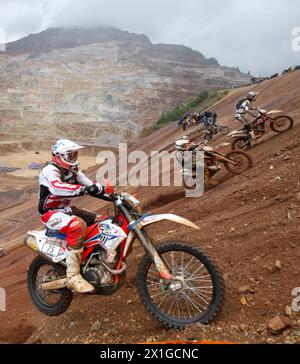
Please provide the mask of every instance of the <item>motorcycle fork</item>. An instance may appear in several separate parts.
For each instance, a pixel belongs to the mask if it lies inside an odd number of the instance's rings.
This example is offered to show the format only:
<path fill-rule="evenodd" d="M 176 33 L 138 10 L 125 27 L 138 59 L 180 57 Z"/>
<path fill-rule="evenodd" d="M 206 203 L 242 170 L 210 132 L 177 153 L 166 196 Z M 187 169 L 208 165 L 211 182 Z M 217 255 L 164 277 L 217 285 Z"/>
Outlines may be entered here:
<path fill-rule="evenodd" d="M 232 160 L 218 153 L 215 153 L 215 156 L 216 160 L 217 160 L 223 163 L 225 162 L 228 163 L 235 165 L 236 163 Z"/>
<path fill-rule="evenodd" d="M 159 255 L 156 249 L 147 233 L 142 229 L 141 225 L 134 220 L 124 206 L 119 206 L 119 208 L 122 212 L 129 224 L 133 224 L 132 230 L 135 234 L 138 239 L 145 250 L 152 259 L 159 273 L 160 277 L 164 279 L 173 280 L 173 276 L 170 271 L 167 265 Z"/>
<path fill-rule="evenodd" d="M 267 121 L 272 121 L 272 119 L 268 117 L 263 117 L 261 118 L 260 118 L 256 120 L 254 125 L 254 129 L 261 125 L 264 127 L 265 130 Z"/>

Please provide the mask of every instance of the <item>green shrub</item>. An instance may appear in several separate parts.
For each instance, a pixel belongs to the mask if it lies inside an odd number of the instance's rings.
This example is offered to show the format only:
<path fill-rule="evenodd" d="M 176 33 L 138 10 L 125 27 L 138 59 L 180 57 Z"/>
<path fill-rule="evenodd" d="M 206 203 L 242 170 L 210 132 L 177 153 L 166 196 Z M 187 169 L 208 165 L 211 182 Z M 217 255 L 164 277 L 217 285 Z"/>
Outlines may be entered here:
<path fill-rule="evenodd" d="M 208 91 L 206 90 L 201 92 L 198 96 L 190 100 L 185 104 L 181 106 L 178 106 L 173 109 L 162 114 L 159 120 L 153 125 L 153 129 L 157 130 L 166 124 L 180 119 L 186 113 L 191 109 L 195 108 L 201 104 L 201 109 L 196 111 L 201 112 L 205 110 L 215 103 L 222 99 L 228 94 L 229 90 L 215 91 Z"/>

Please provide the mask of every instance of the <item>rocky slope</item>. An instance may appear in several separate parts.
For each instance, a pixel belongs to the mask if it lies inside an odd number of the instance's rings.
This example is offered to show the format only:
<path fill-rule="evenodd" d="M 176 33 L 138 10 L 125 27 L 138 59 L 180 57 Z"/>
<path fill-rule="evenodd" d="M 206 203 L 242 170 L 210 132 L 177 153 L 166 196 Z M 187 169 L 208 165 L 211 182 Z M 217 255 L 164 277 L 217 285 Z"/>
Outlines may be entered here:
<path fill-rule="evenodd" d="M 136 190 L 146 209 L 158 213 L 171 212 L 193 220 L 201 228 L 200 232 L 168 224 L 159 225 L 151 231 L 156 241 L 161 242 L 174 239 L 188 241 L 199 246 L 215 260 L 222 270 L 226 286 L 225 303 L 221 313 L 212 325 L 206 326 L 194 325 L 181 332 L 166 329 L 148 315 L 140 301 L 136 288 L 136 270 L 144 252 L 139 246 L 128 260 L 128 274 L 125 286 L 112 297 L 76 297 L 69 311 L 58 318 L 49 318 L 40 314 L 30 301 L 26 285 L 26 271 L 34 255 L 20 244 L 27 230 L 41 226 L 36 211 L 36 181 L 13 178 L 6 176 L 1 177 L 2 199 L 6 204 L 2 204 L 0 215 L 2 223 L 0 245 L 15 245 L 15 249 L 0 260 L 0 286 L 6 288 L 8 299 L 8 311 L 0 314 L 0 342 L 59 343 L 128 343 L 168 340 L 201 340 L 249 343 L 300 343 L 300 314 L 291 311 L 293 289 L 299 286 L 300 271 L 299 267 L 300 251 L 299 230 L 300 208 L 300 86 L 300 71 L 262 83 L 253 89 L 260 92 L 259 105 L 268 108 L 281 108 L 295 119 L 295 128 L 280 136 L 270 133 L 249 152 L 256 163 L 253 169 L 240 176 L 234 177 L 226 172 L 215 177 L 219 184 L 200 198 L 186 199 L 182 188 L 144 187 Z M 180 131 L 171 124 L 154 134 L 139 141 L 132 149 L 147 151 L 165 149 L 180 135 Z M 232 116 L 236 101 L 250 89 L 242 88 L 233 91 L 214 107 L 222 123 L 236 128 Z M 82 205 L 89 209 L 106 213 L 106 205 L 92 199 L 82 201 Z M 98 167 L 92 167 L 88 173 L 95 176 Z"/>
<path fill-rule="evenodd" d="M 51 28 L 41 33 L 7 44 L 7 52 L 0 55 L 0 132 L 3 140 L 20 135 L 22 139 L 32 139 L 32 134 L 41 139 L 64 136 L 100 145 L 116 145 L 120 141 L 132 140 L 140 134 L 144 127 L 156 121 L 161 113 L 195 96 L 204 89 L 224 88 L 249 83 L 249 76 L 243 74 L 236 69 L 219 66 L 215 59 L 206 59 L 201 53 L 193 51 L 185 46 L 162 44 L 153 45 L 146 36 L 108 28 L 86 29 L 63 29 Z"/>

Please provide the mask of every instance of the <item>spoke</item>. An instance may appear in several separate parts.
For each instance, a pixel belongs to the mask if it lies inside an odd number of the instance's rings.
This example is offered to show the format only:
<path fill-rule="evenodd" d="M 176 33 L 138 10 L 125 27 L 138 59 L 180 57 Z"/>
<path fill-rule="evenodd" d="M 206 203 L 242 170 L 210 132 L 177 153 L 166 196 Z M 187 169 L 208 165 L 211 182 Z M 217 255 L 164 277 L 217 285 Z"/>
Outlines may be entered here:
<path fill-rule="evenodd" d="M 171 257 L 167 256 L 169 257 L 163 256 L 165 257 L 162 257 L 165 262 L 165 263 L 167 266 L 167 267 L 172 273 L 172 275 L 175 269 L 173 266 L 172 260 Z"/>
<path fill-rule="evenodd" d="M 176 300 L 177 307 L 178 313 L 178 317 L 180 318 L 181 317 L 180 312 L 180 310 L 178 300 Z"/>
<path fill-rule="evenodd" d="M 148 284 L 148 287 L 158 286 L 162 286 L 162 284 L 160 283 L 150 283 L 152 284 Z"/>
<path fill-rule="evenodd" d="M 204 293 L 200 291 L 196 290 L 192 290 L 194 294 L 195 293 L 197 296 L 197 293 L 210 300 L 212 299 L 212 293 L 210 292 L 206 292 Z M 209 295 L 209 296 L 207 295 L 208 293 Z"/>
<path fill-rule="evenodd" d="M 165 292 L 161 292 L 154 295 L 151 295 L 151 298 L 157 297 L 162 295 L 163 294 L 168 294 L 168 292 L 164 291 Z"/>
<path fill-rule="evenodd" d="M 190 306 L 188 305 L 190 305 L 188 300 L 187 299 L 185 294 L 183 294 L 183 296 L 184 298 L 188 309 L 189 317 L 192 318 L 191 311 L 190 310 Z"/>
<path fill-rule="evenodd" d="M 210 299 L 211 297 L 213 294 L 213 292 L 212 291 L 208 291 L 196 289 L 191 289 L 195 292 L 198 292 L 203 295 L 207 297 L 209 297 L 206 295 L 209 295 Z"/>
<path fill-rule="evenodd" d="M 170 294 L 170 292 L 164 292 L 166 293 L 164 297 L 161 301 L 158 306 L 160 309 L 160 307 L 165 300 Z"/>
<path fill-rule="evenodd" d="M 209 281 L 207 280 L 211 281 L 211 275 L 208 275 L 204 276 L 193 276 L 193 278 L 190 277 L 185 280 L 187 281 Z"/>
<path fill-rule="evenodd" d="M 175 296 L 170 307 L 167 313 L 168 314 L 170 314 L 170 312 L 172 309 L 176 300 L 176 298 Z"/>
<path fill-rule="evenodd" d="M 192 279 L 195 275 L 196 274 L 205 266 L 202 264 L 201 265 L 198 269 L 197 267 L 197 270 L 188 278 Z"/>
<path fill-rule="evenodd" d="M 189 262 L 184 268 L 185 272 L 186 271 L 188 267 L 189 267 L 191 263 L 194 259 L 194 257 L 193 255 Z"/>
<path fill-rule="evenodd" d="M 212 292 L 208 289 L 210 288 L 200 287 L 190 287 L 190 286 L 188 287 L 198 290 L 202 291 L 201 290 L 208 292 Z M 212 289 L 213 289 L 213 287 L 209 287 Z"/>
<path fill-rule="evenodd" d="M 197 302 L 191 298 L 192 297 L 186 295 L 187 300 L 190 301 L 190 302 L 192 305 L 193 306 L 201 313 L 202 313 L 202 310 L 198 308 L 198 306 L 196 304 Z"/>
<path fill-rule="evenodd" d="M 189 290 L 192 290 L 193 293 L 202 300 L 209 306 L 209 303 L 206 301 L 205 300 L 202 296 L 201 294 L 196 292 L 191 289 Z"/>
<path fill-rule="evenodd" d="M 174 257 L 174 252 L 171 252 L 171 261 L 172 273 L 175 272 L 175 268 Z"/>
<path fill-rule="evenodd" d="M 178 269 L 178 265 L 176 263 L 174 256 L 174 252 L 171 252 L 170 256 L 171 262 L 171 268 L 172 274 L 175 274 L 176 273 Z"/>

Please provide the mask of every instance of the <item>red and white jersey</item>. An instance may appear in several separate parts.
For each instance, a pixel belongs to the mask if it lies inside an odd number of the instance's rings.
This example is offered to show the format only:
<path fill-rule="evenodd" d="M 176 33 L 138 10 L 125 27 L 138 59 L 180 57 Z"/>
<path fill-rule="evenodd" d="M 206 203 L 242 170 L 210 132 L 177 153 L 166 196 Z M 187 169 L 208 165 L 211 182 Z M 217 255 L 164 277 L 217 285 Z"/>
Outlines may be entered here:
<path fill-rule="evenodd" d="M 82 171 L 78 171 L 77 173 L 69 172 L 68 175 L 64 175 L 59 168 L 52 164 L 48 164 L 41 172 L 39 178 L 40 191 L 39 198 L 39 212 L 42 214 L 50 210 L 61 210 L 67 212 L 71 211 L 69 206 L 72 198 L 79 196 L 82 191 L 82 186 L 90 186 L 94 184 Z"/>

